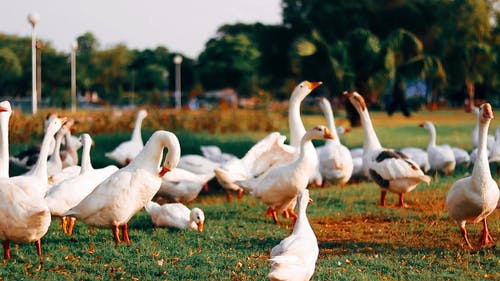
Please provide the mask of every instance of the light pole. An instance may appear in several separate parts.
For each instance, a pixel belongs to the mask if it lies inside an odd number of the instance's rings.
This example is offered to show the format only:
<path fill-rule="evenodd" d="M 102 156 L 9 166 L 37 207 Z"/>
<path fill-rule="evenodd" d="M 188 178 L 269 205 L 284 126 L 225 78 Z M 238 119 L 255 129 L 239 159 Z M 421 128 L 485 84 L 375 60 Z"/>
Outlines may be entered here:
<path fill-rule="evenodd" d="M 36 78 L 36 43 L 35 28 L 36 24 L 39 20 L 39 15 L 35 13 L 32 13 L 28 15 L 28 21 L 32 26 L 32 113 L 34 116 L 37 112 L 37 99 Z"/>
<path fill-rule="evenodd" d="M 176 79 L 175 84 L 176 88 L 175 93 L 175 108 L 180 110 L 181 106 L 181 64 L 183 60 L 182 56 L 178 55 L 177 54 L 174 58 L 174 63 L 176 66 Z"/>
<path fill-rule="evenodd" d="M 74 113 L 76 112 L 77 101 L 76 96 L 76 51 L 78 47 L 78 45 L 77 41 L 74 41 L 71 46 L 71 112 Z"/>

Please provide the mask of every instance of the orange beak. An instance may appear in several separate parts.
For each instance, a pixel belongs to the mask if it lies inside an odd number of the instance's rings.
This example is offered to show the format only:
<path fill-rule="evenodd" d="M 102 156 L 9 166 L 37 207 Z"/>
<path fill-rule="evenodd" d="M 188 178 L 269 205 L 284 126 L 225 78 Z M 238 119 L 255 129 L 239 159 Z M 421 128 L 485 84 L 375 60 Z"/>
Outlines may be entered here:
<path fill-rule="evenodd" d="M 344 91 L 343 95 L 348 98 L 352 97 L 353 95 L 353 93 L 349 93 L 348 91 Z"/>
<path fill-rule="evenodd" d="M 4 112 L 8 111 L 8 109 L 4 107 L 1 107 L 0 105 L 0 112 Z"/>
<path fill-rule="evenodd" d="M 326 139 L 334 139 L 334 136 L 333 136 L 328 128 L 325 128 L 325 132 L 323 137 Z"/>
<path fill-rule="evenodd" d="M 204 222 L 200 222 L 196 225 L 198 226 L 198 230 L 199 232 L 203 232 L 204 226 Z"/>
<path fill-rule="evenodd" d="M 162 166 L 162 167 L 158 175 L 160 176 L 158 177 L 163 177 L 166 173 L 170 171 L 170 169 L 166 167 Z"/>
<path fill-rule="evenodd" d="M 424 123 L 422 123 L 418 125 L 419 127 L 423 128 L 424 127 Z"/>
<path fill-rule="evenodd" d="M 306 82 L 311 90 L 311 91 L 313 90 L 322 84 L 324 82 L 318 81 L 320 82 L 312 82 L 306 81 Z"/>
<path fill-rule="evenodd" d="M 485 118 L 492 119 L 494 118 L 491 106 L 489 103 L 485 103 L 483 106 L 484 110 L 483 117 Z"/>

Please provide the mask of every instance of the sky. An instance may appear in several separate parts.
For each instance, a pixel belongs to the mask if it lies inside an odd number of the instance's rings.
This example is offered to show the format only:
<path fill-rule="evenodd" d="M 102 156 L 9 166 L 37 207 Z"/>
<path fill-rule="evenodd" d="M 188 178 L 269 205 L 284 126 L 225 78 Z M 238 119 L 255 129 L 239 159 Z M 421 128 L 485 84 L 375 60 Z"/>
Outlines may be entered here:
<path fill-rule="evenodd" d="M 35 29 L 37 38 L 50 41 L 53 47 L 59 51 L 70 52 L 72 43 L 79 36 L 87 32 L 92 32 L 100 44 L 100 48 L 110 48 L 119 43 L 124 43 L 129 49 L 153 49 L 159 46 L 164 46 L 172 52 L 178 52 L 190 58 L 196 59 L 209 39 L 214 37 L 218 28 L 224 24 L 245 23 L 281 24 L 282 20 L 281 9 L 281 0 L 96 0 L 0 0 L 0 32 L 13 35 L 26 36 L 30 37 L 32 28 L 27 19 L 28 14 L 35 13 L 39 15 L 39 20 Z"/>

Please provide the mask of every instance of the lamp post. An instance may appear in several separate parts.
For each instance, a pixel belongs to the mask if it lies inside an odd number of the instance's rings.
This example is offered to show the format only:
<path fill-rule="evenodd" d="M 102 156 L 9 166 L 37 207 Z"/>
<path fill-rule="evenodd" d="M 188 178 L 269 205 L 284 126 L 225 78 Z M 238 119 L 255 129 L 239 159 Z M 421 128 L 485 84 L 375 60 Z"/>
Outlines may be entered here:
<path fill-rule="evenodd" d="M 183 60 L 182 56 L 178 55 L 177 54 L 174 58 L 174 63 L 176 66 L 176 76 L 175 87 L 176 85 L 175 94 L 175 108 L 180 110 L 181 106 L 181 64 Z"/>
<path fill-rule="evenodd" d="M 36 24 L 39 20 L 39 15 L 35 13 L 32 13 L 28 15 L 28 21 L 32 26 L 32 113 L 34 116 L 37 112 L 37 99 L 36 78 L 36 43 L 35 28 Z"/>
<path fill-rule="evenodd" d="M 76 96 L 76 51 L 78 47 L 78 42 L 74 41 L 71 46 L 71 112 L 74 113 L 76 112 L 77 101 Z"/>

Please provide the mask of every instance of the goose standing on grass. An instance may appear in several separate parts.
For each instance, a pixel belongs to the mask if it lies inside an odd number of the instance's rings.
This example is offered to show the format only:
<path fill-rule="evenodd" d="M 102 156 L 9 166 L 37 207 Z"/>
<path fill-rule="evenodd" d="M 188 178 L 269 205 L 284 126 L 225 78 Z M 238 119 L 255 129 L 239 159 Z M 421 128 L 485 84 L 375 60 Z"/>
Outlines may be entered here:
<path fill-rule="evenodd" d="M 232 199 L 232 192 L 237 192 L 238 199 L 240 200 L 244 194 L 244 190 L 234 182 L 250 179 L 259 176 L 272 167 L 281 163 L 292 161 L 295 156 L 295 150 L 284 144 L 286 137 L 277 132 L 272 132 L 252 146 L 246 154 L 240 159 L 233 159 L 222 165 L 214 170 L 216 178 L 219 183 L 226 191 L 227 199 L 229 203 Z"/>
<path fill-rule="evenodd" d="M 272 248 L 270 255 L 271 269 L 268 278 L 273 281 L 284 280 L 290 281 L 291 280 L 303 281 L 310 280 L 315 270 L 316 261 L 319 253 L 319 248 L 317 243 L 317 239 L 308 221 L 306 211 L 309 200 L 309 190 L 305 189 L 298 194 L 298 218 L 291 235 L 281 241 L 279 244 Z"/>
<path fill-rule="evenodd" d="M 419 166 L 405 155 L 397 150 L 384 148 L 381 145 L 372 124 L 365 101 L 361 95 L 356 92 L 350 93 L 345 92 L 344 94 L 350 101 L 359 113 L 364 132 L 363 151 L 363 171 L 365 176 L 370 177 L 377 183 L 381 189 L 380 205 L 385 207 L 386 201 L 386 192 L 390 191 L 399 195 L 399 207 L 406 207 L 404 200 L 404 194 L 412 190 L 422 181 L 430 183 L 431 178 L 423 173 Z"/>
<path fill-rule="evenodd" d="M 461 166 L 465 168 L 466 168 L 470 165 L 471 161 L 471 159 L 469 153 L 464 149 L 457 147 L 452 147 L 452 150 L 455 158 L 456 166 Z"/>
<path fill-rule="evenodd" d="M 92 139 L 89 134 L 82 134 L 80 138 L 83 145 L 82 153 L 80 174 L 74 177 L 66 179 L 51 188 L 47 193 L 45 200 L 53 216 L 61 217 L 63 233 L 71 235 L 72 233 L 75 221 L 74 218 L 65 217 L 63 214 L 83 200 L 87 195 L 91 193 L 94 188 L 109 176 L 118 170 L 118 167 L 111 165 L 98 169 L 94 169 L 92 166 L 90 156 L 90 152 L 92 144 Z"/>
<path fill-rule="evenodd" d="M 326 140 L 325 144 L 317 148 L 317 154 L 318 152 L 320 172 L 323 178 L 323 185 L 328 181 L 337 184 L 337 183 L 344 187 L 351 177 L 353 170 L 353 161 L 349 149 L 340 142 L 335 124 L 334 117 L 331 105 L 327 98 L 322 97 L 317 99 L 318 103 L 326 118 L 328 127 L 334 138 L 333 140 Z"/>
<path fill-rule="evenodd" d="M 179 203 L 186 203 L 195 200 L 203 188 L 207 191 L 208 189 L 208 181 L 214 177 L 214 173 L 208 174 L 195 174 L 189 171 L 179 168 L 175 168 L 163 176 L 160 188 L 156 194 L 157 196 L 168 197 Z"/>
<path fill-rule="evenodd" d="M 49 187 L 47 171 L 47 161 L 49 153 L 50 145 L 53 140 L 55 135 L 60 129 L 66 120 L 66 118 L 53 118 L 48 124 L 42 143 L 40 150 L 39 157 L 37 161 L 30 171 L 22 175 L 11 177 L 10 180 L 15 184 L 21 188 L 29 195 L 32 194 L 38 194 L 42 199 L 45 195 Z"/>
<path fill-rule="evenodd" d="M 272 216 L 275 223 L 279 224 L 277 213 L 281 213 L 292 216 L 295 220 L 296 216 L 293 210 L 298 193 L 307 188 L 309 177 L 309 163 L 306 156 L 307 152 L 306 147 L 313 139 L 333 139 L 333 136 L 327 127 L 323 126 L 316 126 L 305 133 L 300 144 L 300 151 L 298 157 L 293 161 L 289 163 L 273 167 L 258 178 L 254 178 L 244 181 L 237 181 L 236 184 L 240 186 L 255 197 L 259 199 L 269 207 L 267 213 Z"/>
<path fill-rule="evenodd" d="M 30 195 L 26 193 L 9 179 L 9 153 L 8 130 L 8 125 L 11 113 L 12 113 L 9 101 L 0 102 L 0 209 L 0 213 L 3 217 L 0 220 L 0 237 L 4 252 L 4 259 L 9 260 L 11 257 L 10 242 L 19 243 L 35 243 L 40 262 L 43 263 L 41 239 L 47 232 L 51 221 L 50 213 L 42 197 L 37 194 Z"/>
<path fill-rule="evenodd" d="M 71 209 L 62 215 L 75 217 L 89 225 L 105 228 L 111 228 L 113 233 L 115 243 L 120 244 L 119 228 L 121 228 L 123 241 L 129 244 L 130 240 L 128 234 L 128 222 L 133 215 L 139 211 L 150 201 L 160 188 L 163 175 L 167 172 L 175 168 L 179 161 L 180 155 L 180 145 L 177 138 L 173 133 L 166 131 L 156 131 L 150 138 L 140 153 L 126 166 L 115 172 L 102 182 L 86 197 L 76 206 Z M 159 168 L 165 146 L 168 150 L 160 172 Z"/>
<path fill-rule="evenodd" d="M 466 223 L 473 223 L 482 222 L 483 228 L 479 242 L 479 246 L 485 246 L 494 242 L 488 229 L 486 218 L 496 209 L 499 198 L 499 190 L 496 181 L 492 178 L 488 161 L 487 145 L 488 129 L 490 122 L 494 117 L 490 104 L 486 103 L 480 107 L 480 111 L 478 115 L 479 120 L 478 137 L 478 156 L 474 165 L 471 176 L 457 180 L 451 187 L 447 196 L 446 201 L 448 212 L 451 218 L 455 220 L 460 229 L 462 236 L 465 241 L 468 248 L 474 249 L 468 239 L 467 231 L 465 227 Z"/>
<path fill-rule="evenodd" d="M 300 108 L 302 101 L 315 89 L 323 83 L 321 82 L 314 82 L 304 81 L 297 85 L 292 94 L 289 103 L 288 116 L 290 135 L 290 145 L 296 149 L 296 155 L 300 154 L 298 151 L 300 148 L 301 140 L 306 131 L 302 119 L 301 120 Z M 304 149 L 306 149 L 306 154 L 305 158 L 308 163 L 309 161 L 309 169 L 307 172 L 309 175 L 309 184 L 313 184 L 319 187 L 322 183 L 322 178 L 319 169 L 319 160 L 314 146 L 312 142 L 308 142 Z"/>
<path fill-rule="evenodd" d="M 106 157 L 117 162 L 119 165 L 124 166 L 131 162 L 139 153 L 143 148 L 144 146 L 141 134 L 142 121 L 148 114 L 146 110 L 143 109 L 138 112 L 134 128 L 132 134 L 131 139 L 127 141 L 121 143 L 112 151 L 104 154 Z"/>
<path fill-rule="evenodd" d="M 427 148 L 427 152 L 431 169 L 434 171 L 440 171 L 447 175 L 451 175 L 455 169 L 456 163 L 455 156 L 451 147 L 447 144 L 437 145 L 436 142 L 436 130 L 434 125 L 431 121 L 427 121 L 419 125 L 419 126 L 429 131 L 430 135 L 429 142 Z"/>
<path fill-rule="evenodd" d="M 189 209 L 184 205 L 180 203 L 172 203 L 160 205 L 158 203 L 150 201 L 146 204 L 145 209 L 150 216 L 154 225 L 160 227 L 164 226 L 168 227 L 172 227 L 182 229 L 193 229 L 202 232 L 204 228 L 204 224 L 205 218 L 204 214 L 202 210 L 198 208 Z"/>

